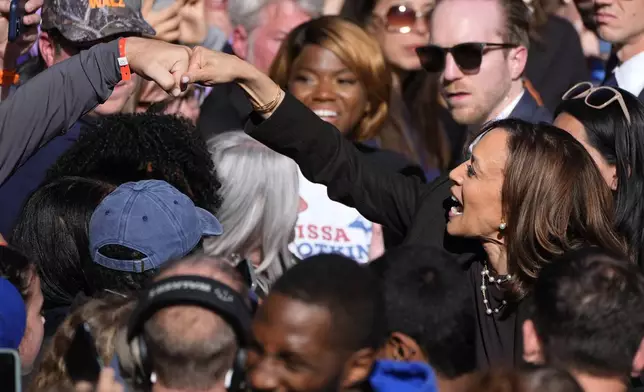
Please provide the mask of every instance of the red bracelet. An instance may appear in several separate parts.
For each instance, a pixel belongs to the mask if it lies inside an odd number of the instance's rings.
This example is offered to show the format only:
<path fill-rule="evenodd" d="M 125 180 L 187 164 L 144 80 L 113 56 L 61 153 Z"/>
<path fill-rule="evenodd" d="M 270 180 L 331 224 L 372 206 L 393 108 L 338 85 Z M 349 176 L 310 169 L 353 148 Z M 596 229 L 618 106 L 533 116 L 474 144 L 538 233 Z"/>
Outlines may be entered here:
<path fill-rule="evenodd" d="M 126 38 L 119 38 L 118 42 L 119 50 L 119 56 L 118 61 L 120 68 L 122 79 L 123 81 L 127 81 L 131 79 L 131 71 L 126 56 L 125 48 L 126 42 Z"/>

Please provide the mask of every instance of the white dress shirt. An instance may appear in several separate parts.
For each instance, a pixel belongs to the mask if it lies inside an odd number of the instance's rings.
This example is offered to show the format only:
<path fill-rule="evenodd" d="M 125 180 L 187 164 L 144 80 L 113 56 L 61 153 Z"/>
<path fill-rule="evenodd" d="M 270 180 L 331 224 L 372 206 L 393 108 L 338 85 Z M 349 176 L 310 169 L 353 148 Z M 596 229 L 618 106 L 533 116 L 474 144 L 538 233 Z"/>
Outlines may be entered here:
<path fill-rule="evenodd" d="M 614 69 L 615 76 L 618 86 L 636 96 L 638 96 L 644 89 L 644 52 L 641 52 L 618 66 Z"/>
<path fill-rule="evenodd" d="M 504 108 L 494 120 L 495 121 L 505 119 L 509 117 L 520 101 L 523 96 L 525 92 L 525 89 L 522 89 L 521 93 L 507 106 Z"/>

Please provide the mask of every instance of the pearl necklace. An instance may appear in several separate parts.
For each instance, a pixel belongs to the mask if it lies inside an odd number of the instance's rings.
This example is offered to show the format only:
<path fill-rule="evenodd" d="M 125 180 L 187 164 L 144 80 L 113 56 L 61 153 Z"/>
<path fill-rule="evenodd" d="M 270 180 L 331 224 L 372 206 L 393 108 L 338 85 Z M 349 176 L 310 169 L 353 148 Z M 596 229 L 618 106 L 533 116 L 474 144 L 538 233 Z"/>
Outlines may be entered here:
<path fill-rule="evenodd" d="M 489 300 L 487 294 L 488 291 L 487 286 L 488 282 L 492 284 L 496 284 L 497 286 L 508 281 L 513 277 L 509 274 L 505 276 L 495 278 L 491 275 L 487 265 L 485 262 L 484 267 L 482 272 L 481 270 L 482 282 L 481 287 L 480 287 L 483 298 L 483 303 L 486 309 L 486 315 L 498 314 L 503 307 L 507 306 L 507 302 L 504 298 L 499 306 L 495 308 L 491 308 L 489 304 Z"/>

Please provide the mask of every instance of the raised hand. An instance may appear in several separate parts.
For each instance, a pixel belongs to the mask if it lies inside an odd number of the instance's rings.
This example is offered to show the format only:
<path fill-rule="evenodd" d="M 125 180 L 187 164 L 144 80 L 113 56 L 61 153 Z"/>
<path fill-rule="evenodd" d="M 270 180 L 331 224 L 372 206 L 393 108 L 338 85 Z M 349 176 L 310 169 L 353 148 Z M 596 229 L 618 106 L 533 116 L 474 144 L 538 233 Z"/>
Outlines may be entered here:
<path fill-rule="evenodd" d="M 42 18 L 36 13 L 42 6 L 44 0 L 37 0 L 21 1 L 20 6 L 24 11 L 24 15 L 22 19 L 23 27 L 21 34 L 17 41 L 12 43 L 8 43 L 9 13 L 11 0 L 0 0 L 0 54 L 2 57 L 9 56 L 13 57 L 13 62 L 21 55 L 27 53 L 35 41 L 38 35 L 38 27 Z"/>
<path fill-rule="evenodd" d="M 156 33 L 154 38 L 168 42 L 175 42 L 179 40 L 180 36 L 180 29 L 181 19 L 180 12 L 185 3 L 185 0 L 176 0 L 168 7 L 159 11 L 153 10 L 154 0 L 143 0 L 141 8 L 141 12 L 146 22 L 154 28 Z"/>
<path fill-rule="evenodd" d="M 205 15 L 205 4 L 204 0 L 187 0 L 179 13 L 181 20 L 179 29 L 180 33 L 179 41 L 183 44 L 188 45 L 201 45 L 204 41 L 206 39 L 208 27 Z"/>

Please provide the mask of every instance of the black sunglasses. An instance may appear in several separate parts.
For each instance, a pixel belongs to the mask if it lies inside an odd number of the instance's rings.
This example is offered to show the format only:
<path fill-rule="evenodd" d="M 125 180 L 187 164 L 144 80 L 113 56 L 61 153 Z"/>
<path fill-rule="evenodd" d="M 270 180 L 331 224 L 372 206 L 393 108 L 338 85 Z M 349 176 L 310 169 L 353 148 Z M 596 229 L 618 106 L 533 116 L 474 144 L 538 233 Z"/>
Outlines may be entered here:
<path fill-rule="evenodd" d="M 430 45 L 417 48 L 416 52 L 420 59 L 423 68 L 429 72 L 442 72 L 445 67 L 447 54 L 451 53 L 456 63 L 461 70 L 465 72 L 477 71 L 481 65 L 483 56 L 487 50 L 516 48 L 519 45 L 506 43 L 484 43 L 472 42 L 470 43 L 462 43 L 449 48 L 445 48 L 435 45 Z"/>

